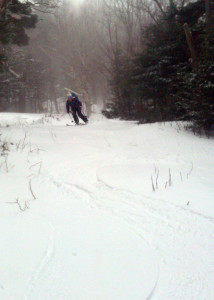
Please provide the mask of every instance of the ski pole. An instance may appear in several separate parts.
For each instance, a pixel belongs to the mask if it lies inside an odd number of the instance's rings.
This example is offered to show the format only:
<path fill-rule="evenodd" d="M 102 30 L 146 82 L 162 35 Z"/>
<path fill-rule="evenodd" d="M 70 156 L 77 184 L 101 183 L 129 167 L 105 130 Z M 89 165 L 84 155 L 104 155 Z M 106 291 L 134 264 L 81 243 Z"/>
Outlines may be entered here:
<path fill-rule="evenodd" d="M 72 118 L 69 111 L 69 116 L 71 120 L 72 124 L 74 122 L 73 117 Z"/>

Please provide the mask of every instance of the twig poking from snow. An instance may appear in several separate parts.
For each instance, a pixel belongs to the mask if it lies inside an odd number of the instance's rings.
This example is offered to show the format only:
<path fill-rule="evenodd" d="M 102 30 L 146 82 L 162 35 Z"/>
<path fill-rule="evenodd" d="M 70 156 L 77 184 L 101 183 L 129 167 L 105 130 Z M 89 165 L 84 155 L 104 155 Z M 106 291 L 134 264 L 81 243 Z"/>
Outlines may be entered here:
<path fill-rule="evenodd" d="M 15 202 L 7 202 L 5 203 L 12 204 L 17 204 L 19 208 L 22 212 L 28 209 L 29 207 L 27 203 L 27 201 L 25 201 L 25 204 L 23 208 L 20 203 L 18 197 Z"/>
<path fill-rule="evenodd" d="M 182 173 L 180 171 L 180 176 L 182 182 L 183 180 Z"/>
<path fill-rule="evenodd" d="M 169 179 L 165 184 L 165 189 L 167 188 L 167 184 L 170 188 L 172 184 L 171 171 L 169 167 Z"/>
<path fill-rule="evenodd" d="M 5 163 L 4 161 L 5 165 L 6 171 L 8 174 L 9 170 L 7 161 L 8 159 L 8 154 L 5 158 Z"/>
<path fill-rule="evenodd" d="M 26 139 L 27 133 L 26 135 L 26 131 L 25 134 L 22 144 L 22 151 L 23 151 L 26 145 L 24 144 Z"/>
<path fill-rule="evenodd" d="M 153 177 L 151 176 L 152 187 L 153 191 L 155 191 L 154 182 L 153 181 Z"/>
<path fill-rule="evenodd" d="M 56 142 L 56 134 L 54 133 L 52 127 L 51 129 L 50 133 L 51 131 L 51 136 L 54 142 Z"/>
<path fill-rule="evenodd" d="M 187 179 L 188 179 L 192 172 L 193 168 L 193 163 L 191 161 L 191 168 L 189 172 L 187 174 Z"/>
<path fill-rule="evenodd" d="M 40 165 L 38 172 L 38 174 L 40 174 L 42 163 L 42 161 L 39 162 L 34 164 L 29 167 L 29 169 L 30 169 L 38 165 Z"/>
<path fill-rule="evenodd" d="M 169 167 L 169 186 L 173 185 L 172 184 L 171 175 L 171 171 Z"/>
<path fill-rule="evenodd" d="M 31 174 L 26 177 L 27 178 L 29 178 L 35 176 L 35 174 Z"/>
<path fill-rule="evenodd" d="M 25 205 L 23 209 L 19 202 L 19 200 L 17 197 L 16 202 L 18 205 L 21 211 L 24 211 L 30 207 L 28 206 L 26 201 L 25 200 Z"/>
<path fill-rule="evenodd" d="M 42 163 L 41 161 L 39 169 L 38 174 L 40 174 L 42 165 Z"/>
<path fill-rule="evenodd" d="M 159 170 L 157 171 L 156 182 L 156 189 L 158 189 L 158 182 L 159 174 Z"/>
<path fill-rule="evenodd" d="M 32 180 L 29 180 L 29 188 L 32 195 L 35 201 L 36 199 L 36 198 L 33 192 L 32 187 L 32 183 L 31 185 Z"/>
<path fill-rule="evenodd" d="M 39 152 L 40 151 L 45 151 L 45 150 L 37 148 L 30 150 L 29 153 L 33 153 L 33 152 L 37 151 L 37 155 Z"/>
<path fill-rule="evenodd" d="M 16 150 L 18 150 L 21 142 L 21 139 L 16 145 Z"/>
<path fill-rule="evenodd" d="M 33 168 L 34 166 L 38 166 L 36 165 L 43 163 L 41 161 L 37 163 L 36 163 L 32 165 L 31 165 L 29 169 Z"/>

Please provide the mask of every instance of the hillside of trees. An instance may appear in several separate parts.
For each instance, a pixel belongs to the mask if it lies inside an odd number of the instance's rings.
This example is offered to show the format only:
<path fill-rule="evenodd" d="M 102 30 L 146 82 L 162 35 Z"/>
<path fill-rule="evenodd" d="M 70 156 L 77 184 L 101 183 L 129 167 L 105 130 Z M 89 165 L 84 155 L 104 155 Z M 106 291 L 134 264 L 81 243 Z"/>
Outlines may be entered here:
<path fill-rule="evenodd" d="M 214 122 L 214 17 L 214 5 L 212 0 L 198 0 L 194 1 L 184 0 L 90 0 L 85 0 L 81 6 L 77 7 L 70 1 L 63 1 L 47 0 L 39 1 L 0 0 L 0 111 L 32 112 L 53 111 L 59 112 L 63 110 L 68 88 L 78 92 L 90 111 L 91 104 L 98 103 L 104 106 L 103 112 L 108 118 L 116 117 L 129 120 L 136 120 L 142 123 L 179 120 L 192 121 L 194 131 L 209 133 L 213 130 Z"/>
<path fill-rule="evenodd" d="M 66 88 L 68 88 L 78 92 L 89 108 L 91 104 L 96 103 L 97 99 L 102 98 L 107 86 L 106 73 L 101 45 L 104 38 L 100 33 L 97 25 L 96 12 L 97 8 L 92 4 L 86 4 L 82 7 L 78 9 L 73 5 L 72 7 L 72 1 L 39 1 L 23 2 L 17 0 L 13 1 L 6 1 L 0 2 L 2 6 L 0 14 L 0 111 L 7 111 L 30 112 L 40 112 L 44 111 L 53 112 L 58 112 L 65 108 L 65 102 L 68 92 Z"/>
<path fill-rule="evenodd" d="M 141 50 L 131 56 L 123 52 L 118 48 L 118 54 L 114 62 L 114 74 L 111 80 L 114 98 L 109 104 L 108 108 L 105 112 L 106 116 L 120 117 L 124 119 L 138 120 L 142 123 L 161 121 L 186 120 L 193 121 L 193 129 L 197 132 L 205 131 L 208 135 L 213 128 L 214 122 L 214 48 L 214 33 L 213 20 L 211 17 L 214 11 L 210 1 L 210 15 L 208 20 L 205 1 L 200 0 L 198 1 L 192 1 L 188 3 L 184 1 L 180 2 L 170 1 L 166 7 L 162 7 L 160 3 L 159 12 L 152 12 L 153 19 L 143 27 L 142 31 Z"/>

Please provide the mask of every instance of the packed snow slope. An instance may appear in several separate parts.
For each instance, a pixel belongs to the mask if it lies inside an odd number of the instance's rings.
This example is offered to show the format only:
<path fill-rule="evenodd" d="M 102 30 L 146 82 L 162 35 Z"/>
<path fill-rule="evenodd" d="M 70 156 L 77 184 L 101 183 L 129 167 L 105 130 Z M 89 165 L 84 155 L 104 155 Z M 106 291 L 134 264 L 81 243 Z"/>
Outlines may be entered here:
<path fill-rule="evenodd" d="M 42 116 L 44 115 L 1 113 L 0 120 L 0 300 L 141 300 L 145 299 L 166 300 L 214 300 L 214 294 L 214 184 L 214 140 L 196 136 L 184 130 L 181 123 L 174 123 L 143 125 L 117 120 L 108 120 L 98 114 L 91 116 L 88 126 L 66 126 L 70 121 L 68 115 Z"/>

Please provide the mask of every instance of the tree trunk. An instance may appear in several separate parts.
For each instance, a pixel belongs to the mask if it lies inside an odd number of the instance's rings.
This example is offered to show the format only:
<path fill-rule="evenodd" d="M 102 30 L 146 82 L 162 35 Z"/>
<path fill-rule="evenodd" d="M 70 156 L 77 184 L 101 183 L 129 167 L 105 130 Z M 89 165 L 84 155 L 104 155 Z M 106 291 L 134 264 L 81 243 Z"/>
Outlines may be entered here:
<path fill-rule="evenodd" d="M 187 23 L 184 24 L 184 29 L 186 36 L 187 43 L 191 54 L 192 65 L 194 69 L 197 65 L 197 54 L 194 43 L 191 32 L 190 33 L 190 29 Z"/>
<path fill-rule="evenodd" d="M 26 92 L 25 87 L 23 87 L 20 92 L 19 97 L 19 112 L 25 112 L 26 110 Z"/>
<path fill-rule="evenodd" d="M 206 25 L 208 33 L 210 31 L 211 21 L 210 6 L 210 0 L 205 0 L 205 4 L 206 18 Z"/>
<path fill-rule="evenodd" d="M 58 104 L 55 96 L 53 99 L 53 100 L 55 107 L 57 113 L 59 114 L 59 111 Z"/>
<path fill-rule="evenodd" d="M 214 30 L 214 1 L 212 0 L 205 0 L 205 4 L 206 18 L 206 22 L 207 32 L 210 33 Z"/>

